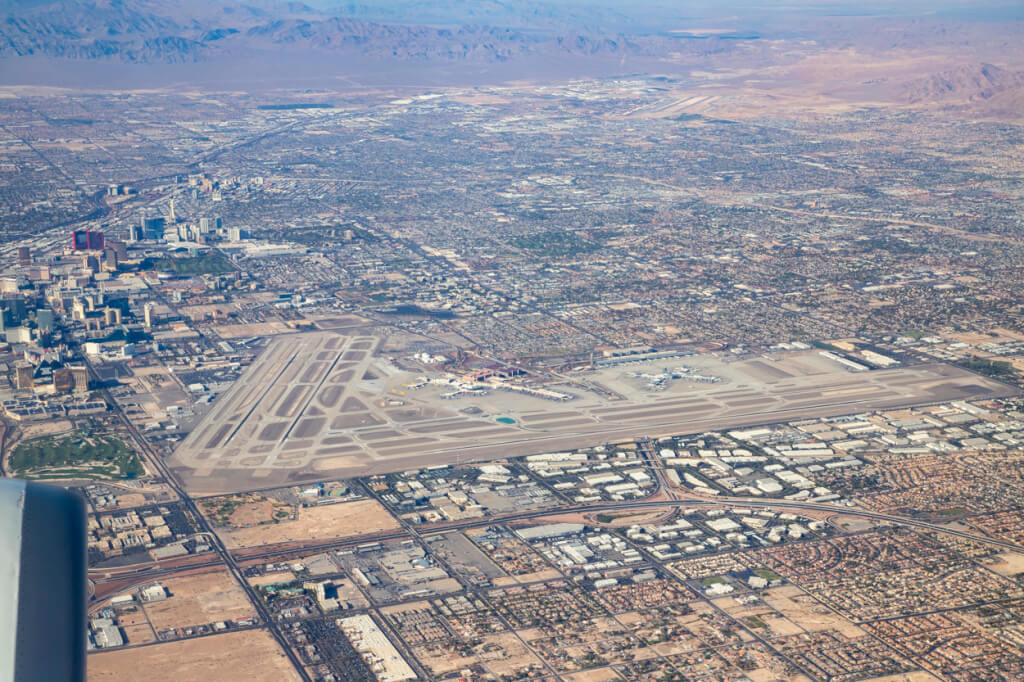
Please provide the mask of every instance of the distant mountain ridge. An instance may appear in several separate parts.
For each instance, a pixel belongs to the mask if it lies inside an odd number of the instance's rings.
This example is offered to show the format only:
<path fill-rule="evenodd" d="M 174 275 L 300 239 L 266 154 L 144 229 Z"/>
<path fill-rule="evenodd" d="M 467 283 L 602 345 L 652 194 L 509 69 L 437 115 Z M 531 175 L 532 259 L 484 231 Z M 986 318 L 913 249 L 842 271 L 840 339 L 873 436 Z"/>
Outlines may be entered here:
<path fill-rule="evenodd" d="M 992 99 L 1002 94 L 1024 89 L 1024 72 L 1013 72 L 988 63 L 981 63 L 957 67 L 908 84 L 906 88 L 906 100 L 911 103 L 948 102 L 973 102 Z"/>
<path fill-rule="evenodd" d="M 419 0 L 0 0 L 0 83 L 17 86 L 43 84 L 65 87 L 131 88 L 186 84 L 204 87 L 289 88 L 301 82 L 304 87 L 351 87 L 469 85 L 651 74 L 668 77 L 718 98 L 714 107 L 748 113 L 756 109 L 744 104 L 745 93 L 768 98 L 768 107 L 817 96 L 888 104 L 1018 120 L 1024 107 L 1024 48 L 1019 38 L 1024 21 L 974 22 L 898 16 L 799 12 L 800 2 L 781 12 L 723 13 L 745 0 L 718 0 L 705 6 L 671 0 Z M 931 74 L 934 63 L 962 66 Z M 830 0 L 829 7 L 852 6 L 856 0 Z"/>
<path fill-rule="evenodd" d="M 651 53 L 650 48 L 621 36 L 547 35 L 504 28 L 471 25 L 448 28 L 371 22 L 331 15 L 298 3 L 276 6 L 271 10 L 243 4 L 199 7 L 187 0 L 157 3 L 146 0 L 95 0 L 88 2 L 52 2 L 10 12 L 0 22 L 0 57 L 32 55 L 76 59 L 113 59 L 136 63 L 170 63 L 197 62 L 222 54 L 236 54 L 247 50 L 288 49 L 311 51 L 352 51 L 363 55 L 410 60 L 466 60 L 493 62 L 531 53 L 563 53 L 583 55 L 631 53 Z"/>

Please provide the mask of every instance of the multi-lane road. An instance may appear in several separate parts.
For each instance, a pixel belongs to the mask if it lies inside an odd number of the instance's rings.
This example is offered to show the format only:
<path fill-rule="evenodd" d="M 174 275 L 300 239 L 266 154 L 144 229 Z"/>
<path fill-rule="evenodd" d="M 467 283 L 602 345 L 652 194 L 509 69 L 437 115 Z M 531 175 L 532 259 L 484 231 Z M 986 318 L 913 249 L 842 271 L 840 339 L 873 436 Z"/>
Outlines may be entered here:
<path fill-rule="evenodd" d="M 862 518 L 879 523 L 912 527 L 983 543 L 1003 550 L 1024 551 L 1020 545 L 920 520 L 840 505 L 785 500 L 733 497 L 704 498 L 671 486 L 650 439 L 638 439 L 638 447 L 658 485 L 652 497 L 639 500 L 567 505 L 419 526 L 415 530 L 405 527 L 392 531 L 345 536 L 325 541 L 293 542 L 260 548 L 229 551 L 185 489 L 108 393 L 107 401 L 116 411 L 150 466 L 164 477 L 168 484 L 180 497 L 185 508 L 194 518 L 199 531 L 209 535 L 213 550 L 206 561 L 198 556 L 184 562 L 172 560 L 144 565 L 91 571 L 90 576 L 93 585 L 104 595 L 128 589 L 131 585 L 184 571 L 219 566 L 226 567 L 246 593 L 260 618 L 303 680 L 311 680 L 308 673 L 263 602 L 245 578 L 240 564 L 286 560 L 324 551 L 354 547 L 366 543 L 410 538 L 412 534 L 420 536 L 499 524 L 518 523 L 561 515 L 581 515 L 623 511 L 704 507 L 721 507 L 780 510 Z"/>
<path fill-rule="evenodd" d="M 107 389 L 102 389 L 106 400 L 117 413 L 120 419 L 151 467 L 163 476 L 167 484 L 179 496 L 184 507 L 193 517 L 199 531 L 209 536 L 211 545 L 220 561 L 229 571 L 246 594 L 256 610 L 258 615 L 304 682 L 313 682 L 299 658 L 282 633 L 265 605 L 245 578 L 235 558 L 226 548 L 196 504 L 169 470 L 164 462 L 139 432 Z M 99 380 L 90 362 L 88 366 L 93 378 Z M 147 573 L 143 579 L 149 580 L 151 576 Z"/>
<path fill-rule="evenodd" d="M 1009 551 L 1024 551 L 1024 546 L 951 528 L 947 526 L 903 517 L 830 504 L 733 497 L 706 498 L 688 497 L 681 499 L 648 499 L 618 502 L 608 502 L 539 509 L 440 523 L 417 527 L 418 534 L 425 535 L 533 520 L 546 517 L 655 509 L 718 507 L 782 510 L 801 512 L 813 512 L 862 518 L 891 525 L 914 527 L 978 542 Z M 313 553 L 352 547 L 372 542 L 380 542 L 409 538 L 409 531 L 405 529 L 347 536 L 329 540 L 285 543 L 261 548 L 256 551 L 251 549 L 224 553 L 236 561 L 247 562 L 289 559 Z M 145 568 L 125 567 L 112 571 L 107 569 L 94 571 L 97 583 L 112 580 L 122 580 L 136 572 L 142 580 L 183 570 L 190 570 L 211 564 L 192 564 L 178 568 L 165 567 L 155 562 Z"/>

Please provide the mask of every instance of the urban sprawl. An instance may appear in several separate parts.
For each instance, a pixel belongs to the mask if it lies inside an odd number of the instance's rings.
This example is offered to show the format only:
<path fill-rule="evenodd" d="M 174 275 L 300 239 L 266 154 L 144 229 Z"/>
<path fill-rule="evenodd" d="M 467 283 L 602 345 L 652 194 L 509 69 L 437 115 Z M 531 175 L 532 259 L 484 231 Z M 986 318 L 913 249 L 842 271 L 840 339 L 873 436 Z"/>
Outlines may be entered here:
<path fill-rule="evenodd" d="M 552 85 L 285 96 L 138 93 L 22 96 L 6 101 L 0 119 L 0 402 L 4 474 L 77 487 L 89 501 L 90 679 L 404 680 L 1021 680 L 1024 671 L 1024 262 L 1018 128 L 994 123 L 962 123 L 914 111 L 848 110 L 804 120 L 731 119 L 709 98 L 672 79 L 635 77 Z"/>

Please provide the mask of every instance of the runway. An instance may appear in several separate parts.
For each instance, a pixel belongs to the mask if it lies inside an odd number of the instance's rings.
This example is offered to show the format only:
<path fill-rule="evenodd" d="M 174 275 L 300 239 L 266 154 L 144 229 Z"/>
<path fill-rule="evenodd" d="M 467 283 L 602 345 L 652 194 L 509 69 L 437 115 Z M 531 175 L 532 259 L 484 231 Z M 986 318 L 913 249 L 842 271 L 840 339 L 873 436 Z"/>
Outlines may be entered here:
<path fill-rule="evenodd" d="M 321 332 L 277 338 L 180 445 L 168 462 L 192 493 L 234 492 L 271 486 L 563 450 L 638 438 L 692 433 L 964 399 L 977 399 L 1014 394 L 1007 386 L 942 363 L 854 373 L 811 352 L 730 362 L 710 355 L 683 359 L 722 380 L 718 383 L 676 382 L 660 393 L 638 384 L 636 368 L 604 370 L 599 380 L 627 398 L 613 401 L 575 386 L 555 388 L 573 394 L 574 400 L 558 402 L 504 390 L 445 400 L 446 389 L 433 384 L 423 386 L 418 376 L 401 370 L 376 354 L 380 339 Z"/>

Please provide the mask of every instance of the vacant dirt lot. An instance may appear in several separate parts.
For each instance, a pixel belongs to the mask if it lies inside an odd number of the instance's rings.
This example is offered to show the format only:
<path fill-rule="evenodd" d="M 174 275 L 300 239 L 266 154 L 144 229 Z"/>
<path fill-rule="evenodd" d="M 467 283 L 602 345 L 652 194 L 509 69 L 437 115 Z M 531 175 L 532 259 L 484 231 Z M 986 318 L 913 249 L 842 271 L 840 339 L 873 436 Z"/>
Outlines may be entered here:
<path fill-rule="evenodd" d="M 483 652 L 480 657 L 486 666 L 496 675 L 510 675 L 527 666 L 540 664 L 540 660 L 531 652 L 526 649 L 513 633 L 502 633 L 489 635 L 482 637 L 484 643 Z"/>
<path fill-rule="evenodd" d="M 588 670 L 568 675 L 564 678 L 568 681 L 573 682 L 603 682 L 621 679 L 611 668 L 602 668 L 600 669 Z"/>
<path fill-rule="evenodd" d="M 756 628 L 759 634 L 764 635 L 763 625 L 768 627 L 775 635 L 782 636 L 801 634 L 804 630 L 778 612 L 764 604 L 757 604 L 750 606 L 741 604 L 731 597 L 725 597 L 713 601 L 714 604 L 725 611 L 731 616 L 751 627 Z"/>
<path fill-rule="evenodd" d="M 525 584 L 558 578 L 561 574 L 555 569 L 548 569 L 544 571 L 516 576 L 509 576 L 496 578 L 493 582 L 495 586 L 500 587 L 521 584 Z"/>
<path fill-rule="evenodd" d="M 871 678 L 864 682 L 934 682 L 939 679 L 927 672 L 923 671 L 913 671 L 913 672 L 897 674 L 889 676 Z"/>
<path fill-rule="evenodd" d="M 254 610 L 246 595 L 226 571 L 216 571 L 161 581 L 172 596 L 163 601 L 146 603 L 144 609 L 155 629 L 159 631 L 170 628 L 180 628 L 252 615 Z"/>
<path fill-rule="evenodd" d="M 88 682 L 95 682 L 147 680 L 151 682 L 178 682 L 184 680 L 204 680 L 256 682 L 281 682 L 301 679 L 271 637 L 264 630 L 247 630 L 138 648 L 91 654 L 88 659 Z"/>
<path fill-rule="evenodd" d="M 126 640 L 129 644 L 134 645 L 145 644 L 156 641 L 156 638 L 148 624 L 131 625 L 123 626 L 122 630 Z"/>
<path fill-rule="evenodd" d="M 270 520 L 274 518 L 275 506 L 274 502 L 264 498 L 262 500 L 238 507 L 230 516 L 230 525 L 236 527 L 242 527 L 256 525 Z M 288 505 L 281 504 L 281 508 L 287 509 Z"/>
<path fill-rule="evenodd" d="M 200 504 L 203 513 L 217 526 L 238 528 L 270 523 L 276 519 L 290 517 L 293 505 L 255 493 L 204 499 Z"/>
<path fill-rule="evenodd" d="M 297 519 L 271 524 L 239 529 L 220 531 L 219 534 L 229 548 L 249 547 L 303 540 L 320 540 L 381 531 L 398 529 L 399 525 L 383 506 L 374 500 L 360 500 L 349 502 L 299 509 Z"/>
<path fill-rule="evenodd" d="M 294 330 L 283 323 L 274 321 L 275 322 L 267 322 L 233 325 L 218 325 L 210 328 L 221 338 L 226 339 L 243 338 L 253 336 L 269 336 L 273 335 L 293 332 Z"/>
<path fill-rule="evenodd" d="M 248 578 L 249 585 L 258 586 L 269 585 L 294 581 L 296 577 L 294 573 L 290 571 L 281 571 Z"/>
<path fill-rule="evenodd" d="M 810 632 L 832 629 L 837 630 L 847 637 L 855 637 L 863 635 L 864 631 L 854 624 L 813 601 L 793 585 L 769 590 L 764 593 L 764 602 L 784 616 L 792 623 Z M 782 622 L 772 623 L 781 627 Z"/>
<path fill-rule="evenodd" d="M 1011 576 L 1024 573 L 1024 554 L 1016 552 L 1007 552 L 996 555 L 996 560 L 987 564 L 988 568 L 1002 575 Z"/>
<path fill-rule="evenodd" d="M 470 668 L 479 662 L 475 656 L 464 657 L 440 644 L 432 644 L 412 648 L 415 654 L 422 664 L 429 669 L 432 674 L 439 677 L 449 673 Z"/>

